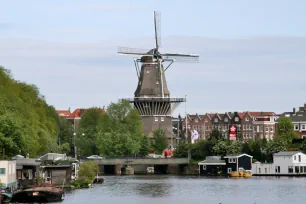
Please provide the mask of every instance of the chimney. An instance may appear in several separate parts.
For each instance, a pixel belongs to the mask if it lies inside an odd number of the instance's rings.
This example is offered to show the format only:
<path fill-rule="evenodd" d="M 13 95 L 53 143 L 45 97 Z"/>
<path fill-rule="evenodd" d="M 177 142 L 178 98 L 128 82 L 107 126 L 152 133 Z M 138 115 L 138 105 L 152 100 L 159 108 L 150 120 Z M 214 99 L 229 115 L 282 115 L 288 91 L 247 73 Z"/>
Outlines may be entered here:
<path fill-rule="evenodd" d="M 296 111 L 296 108 L 293 108 L 293 112 L 295 115 Z"/>

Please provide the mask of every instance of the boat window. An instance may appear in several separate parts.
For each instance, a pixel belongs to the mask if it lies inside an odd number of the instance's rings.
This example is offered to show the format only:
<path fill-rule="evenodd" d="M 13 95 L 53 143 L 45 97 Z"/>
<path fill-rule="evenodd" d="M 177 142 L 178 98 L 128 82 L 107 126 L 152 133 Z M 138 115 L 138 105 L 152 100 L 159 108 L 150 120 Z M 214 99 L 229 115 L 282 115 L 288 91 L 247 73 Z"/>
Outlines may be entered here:
<path fill-rule="evenodd" d="M 205 164 L 204 166 L 203 164 L 203 170 L 206 170 L 207 169 Z"/>
<path fill-rule="evenodd" d="M 288 166 L 288 173 L 293 173 L 293 166 Z"/>
<path fill-rule="evenodd" d="M 232 169 L 230 168 L 228 168 L 228 173 L 231 173 L 232 171 Z"/>

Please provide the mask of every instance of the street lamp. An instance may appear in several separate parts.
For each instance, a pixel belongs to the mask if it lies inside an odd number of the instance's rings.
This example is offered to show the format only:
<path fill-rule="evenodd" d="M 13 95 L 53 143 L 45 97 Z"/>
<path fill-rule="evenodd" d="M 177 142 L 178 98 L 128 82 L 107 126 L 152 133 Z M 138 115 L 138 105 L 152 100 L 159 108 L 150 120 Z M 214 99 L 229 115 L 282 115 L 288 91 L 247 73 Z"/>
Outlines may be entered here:
<path fill-rule="evenodd" d="M 75 160 L 77 160 L 77 153 L 76 140 L 76 134 L 77 136 L 76 132 L 73 133 L 74 139 L 74 150 L 75 156 Z M 83 136 L 86 134 L 84 133 L 80 134 Z"/>

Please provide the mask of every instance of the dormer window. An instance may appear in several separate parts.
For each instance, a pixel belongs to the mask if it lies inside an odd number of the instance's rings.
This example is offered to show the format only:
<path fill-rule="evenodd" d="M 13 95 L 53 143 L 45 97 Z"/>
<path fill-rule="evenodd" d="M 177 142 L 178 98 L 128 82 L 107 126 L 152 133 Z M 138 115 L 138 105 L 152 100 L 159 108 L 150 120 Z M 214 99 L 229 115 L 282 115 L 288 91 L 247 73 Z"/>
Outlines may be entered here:
<path fill-rule="evenodd" d="M 235 122 L 239 122 L 239 118 L 237 117 L 235 117 Z"/>
<path fill-rule="evenodd" d="M 215 118 L 214 121 L 215 122 L 217 123 L 218 122 L 218 118 Z"/>
<path fill-rule="evenodd" d="M 195 122 L 198 123 L 198 121 L 199 120 L 195 119 Z"/>
<path fill-rule="evenodd" d="M 249 120 L 248 116 L 246 119 L 245 117 L 245 121 L 249 121 Z"/>
<path fill-rule="evenodd" d="M 228 117 L 224 118 L 224 122 L 228 122 L 228 118 L 226 118 Z"/>

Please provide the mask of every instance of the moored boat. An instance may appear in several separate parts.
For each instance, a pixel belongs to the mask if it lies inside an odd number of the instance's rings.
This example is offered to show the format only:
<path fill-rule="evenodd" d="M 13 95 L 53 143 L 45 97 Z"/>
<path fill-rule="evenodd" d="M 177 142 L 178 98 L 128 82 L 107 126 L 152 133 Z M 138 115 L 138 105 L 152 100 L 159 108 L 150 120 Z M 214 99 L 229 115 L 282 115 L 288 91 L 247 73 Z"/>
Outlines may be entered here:
<path fill-rule="evenodd" d="M 59 188 L 51 187 L 33 187 L 35 188 L 31 188 L 19 191 L 14 193 L 11 200 L 9 201 L 12 203 L 42 203 L 55 202 L 59 202 L 63 200 L 63 190 Z"/>

